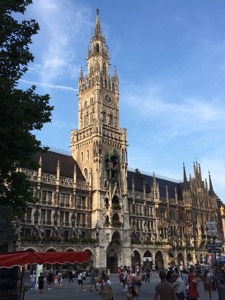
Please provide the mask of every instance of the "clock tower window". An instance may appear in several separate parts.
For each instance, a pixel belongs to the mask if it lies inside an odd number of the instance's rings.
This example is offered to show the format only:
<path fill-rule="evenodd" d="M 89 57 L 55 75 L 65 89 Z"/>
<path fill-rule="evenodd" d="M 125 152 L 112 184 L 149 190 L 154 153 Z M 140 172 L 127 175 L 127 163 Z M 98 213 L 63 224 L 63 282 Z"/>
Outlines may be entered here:
<path fill-rule="evenodd" d="M 103 74 L 106 75 L 106 66 L 104 61 L 103 66 Z"/>
<path fill-rule="evenodd" d="M 110 123 L 109 121 L 110 126 L 113 126 L 113 117 L 114 116 L 110 115 Z"/>

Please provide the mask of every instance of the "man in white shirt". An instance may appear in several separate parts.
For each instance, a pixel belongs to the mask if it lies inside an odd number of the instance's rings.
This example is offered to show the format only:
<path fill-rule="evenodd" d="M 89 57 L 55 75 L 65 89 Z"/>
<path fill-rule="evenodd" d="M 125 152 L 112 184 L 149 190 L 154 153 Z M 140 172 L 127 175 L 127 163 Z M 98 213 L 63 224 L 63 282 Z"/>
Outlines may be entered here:
<path fill-rule="evenodd" d="M 30 276 L 31 291 L 33 294 L 35 290 L 36 279 L 36 275 L 34 270 L 33 272 Z"/>
<path fill-rule="evenodd" d="M 184 282 L 181 277 L 180 277 L 178 273 L 173 273 L 172 277 L 173 277 L 174 282 L 173 284 L 175 292 L 177 299 L 178 300 L 184 300 Z"/>

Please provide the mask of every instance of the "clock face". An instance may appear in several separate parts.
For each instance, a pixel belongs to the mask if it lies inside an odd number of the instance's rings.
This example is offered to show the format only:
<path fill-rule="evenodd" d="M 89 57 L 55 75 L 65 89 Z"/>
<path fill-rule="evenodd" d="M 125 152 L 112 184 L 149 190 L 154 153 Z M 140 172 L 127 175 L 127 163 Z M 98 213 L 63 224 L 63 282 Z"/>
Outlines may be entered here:
<path fill-rule="evenodd" d="M 109 95 L 105 95 L 105 102 L 111 102 L 111 97 Z"/>

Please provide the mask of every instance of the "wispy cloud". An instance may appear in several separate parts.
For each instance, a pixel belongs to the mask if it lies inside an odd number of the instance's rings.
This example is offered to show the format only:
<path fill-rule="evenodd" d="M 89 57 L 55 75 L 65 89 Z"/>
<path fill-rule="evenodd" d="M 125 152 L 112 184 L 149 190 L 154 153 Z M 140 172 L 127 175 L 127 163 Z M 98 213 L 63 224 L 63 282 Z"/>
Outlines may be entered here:
<path fill-rule="evenodd" d="M 150 84 L 144 87 L 131 89 L 127 88 L 127 92 L 123 97 L 132 109 L 135 108 L 136 113 L 142 118 L 142 121 L 150 121 L 152 124 L 156 119 L 160 126 L 165 126 L 165 131 L 172 130 L 175 135 L 200 131 L 218 130 L 220 128 L 225 128 L 225 121 L 224 117 L 225 111 L 225 103 L 219 99 L 202 99 L 195 97 L 191 97 L 187 96 L 174 99 L 171 100 L 171 96 L 168 91 L 168 98 L 165 97 L 166 91 L 163 92 L 163 87 L 156 86 L 148 87 L 152 85 Z M 128 91 L 132 91 L 132 94 Z"/>
<path fill-rule="evenodd" d="M 77 92 L 78 90 L 68 86 L 55 85 L 53 84 L 43 83 L 31 81 L 21 79 L 20 82 L 26 83 L 29 84 L 43 87 L 48 88 L 57 89 L 64 90 L 68 90 L 72 91 Z"/>
<path fill-rule="evenodd" d="M 77 7 L 76 2 L 53 0 L 33 0 L 32 13 L 37 20 L 41 28 L 34 44 L 41 48 L 39 60 L 39 66 L 35 69 L 39 73 L 41 82 L 50 83 L 57 79 L 62 79 L 64 76 L 74 78 L 78 73 L 79 67 L 74 63 L 77 51 L 78 40 L 80 43 L 83 32 L 84 23 L 88 21 L 88 14 L 84 7 Z"/>

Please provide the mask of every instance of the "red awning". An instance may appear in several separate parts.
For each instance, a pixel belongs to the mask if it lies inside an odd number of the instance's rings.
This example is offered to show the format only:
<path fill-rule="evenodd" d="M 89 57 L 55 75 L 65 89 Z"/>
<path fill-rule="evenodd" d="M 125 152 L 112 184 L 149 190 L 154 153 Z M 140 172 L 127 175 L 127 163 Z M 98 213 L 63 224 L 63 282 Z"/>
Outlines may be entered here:
<path fill-rule="evenodd" d="M 83 263 L 88 262 L 89 257 L 89 253 L 85 251 L 83 252 L 30 252 L 22 251 L 20 252 L 14 252 L 2 254 L 0 254 L 0 268 L 10 268 L 14 266 L 23 266 L 27 264 L 37 264 L 41 265 L 47 263 L 52 265 L 58 263 L 58 264 L 71 263 Z"/>

